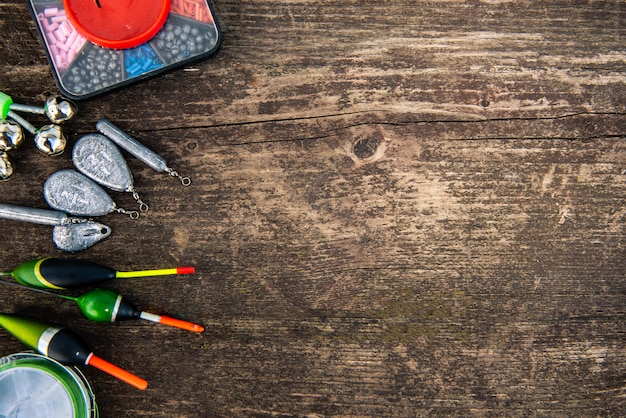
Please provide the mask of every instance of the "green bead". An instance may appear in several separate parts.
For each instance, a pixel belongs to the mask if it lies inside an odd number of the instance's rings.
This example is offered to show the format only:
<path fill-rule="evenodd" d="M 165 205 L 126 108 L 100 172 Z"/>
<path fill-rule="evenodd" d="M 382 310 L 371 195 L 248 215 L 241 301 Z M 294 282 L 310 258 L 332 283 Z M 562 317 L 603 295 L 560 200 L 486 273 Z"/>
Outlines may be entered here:
<path fill-rule="evenodd" d="M 0 92 L 0 119 L 4 119 L 7 117 L 8 113 L 10 110 L 11 105 L 13 102 L 11 97 L 6 94 L 2 92 Z"/>
<path fill-rule="evenodd" d="M 98 322 L 114 322 L 113 314 L 114 314 L 116 306 L 120 303 L 122 297 L 114 292 L 104 289 L 93 289 L 76 298 L 76 302 L 83 313 L 88 319 Z"/>

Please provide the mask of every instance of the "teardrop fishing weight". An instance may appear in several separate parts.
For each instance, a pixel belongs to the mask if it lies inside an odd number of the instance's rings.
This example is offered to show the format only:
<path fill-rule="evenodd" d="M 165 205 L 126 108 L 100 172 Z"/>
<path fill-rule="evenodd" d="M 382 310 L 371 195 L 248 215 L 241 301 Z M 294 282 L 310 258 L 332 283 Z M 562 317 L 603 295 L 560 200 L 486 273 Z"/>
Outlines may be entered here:
<path fill-rule="evenodd" d="M 192 183 L 190 178 L 180 176 L 178 172 L 169 167 L 165 159 L 145 146 L 118 127 L 106 119 L 101 119 L 96 124 L 97 130 L 123 149 L 143 162 L 155 171 L 168 173 L 170 176 L 179 178 L 184 186 L 188 186 Z"/>
<path fill-rule="evenodd" d="M 55 172 L 45 181 L 43 189 L 44 198 L 50 207 L 57 210 L 74 215 L 81 216 L 103 216 L 113 212 L 116 212 L 129 215 L 133 219 L 139 218 L 139 212 L 135 211 L 129 211 L 118 207 L 109 195 L 96 183 L 84 175 L 72 169 L 66 169 Z"/>
<path fill-rule="evenodd" d="M 138 193 L 134 187 L 134 180 L 131 172 L 124 158 L 116 145 L 106 137 L 100 134 L 87 134 L 79 139 L 74 146 L 72 154 L 72 160 L 77 170 L 99 184 L 112 190 L 122 192 L 130 192 L 138 204 L 140 212 L 145 212 L 150 208 L 141 200 Z"/>

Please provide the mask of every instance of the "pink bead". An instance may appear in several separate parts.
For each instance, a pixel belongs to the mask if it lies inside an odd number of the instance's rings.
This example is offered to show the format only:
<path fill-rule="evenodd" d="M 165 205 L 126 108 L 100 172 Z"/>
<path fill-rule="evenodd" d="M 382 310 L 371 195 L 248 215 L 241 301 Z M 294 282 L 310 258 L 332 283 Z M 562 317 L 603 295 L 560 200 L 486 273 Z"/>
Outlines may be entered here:
<path fill-rule="evenodd" d="M 45 17 L 50 17 L 57 16 L 59 13 L 59 9 L 56 7 L 49 7 L 45 9 L 43 13 Z"/>
<path fill-rule="evenodd" d="M 66 37 L 59 28 L 53 32 L 52 33 L 55 39 L 60 43 L 64 43 L 66 39 Z"/>
<path fill-rule="evenodd" d="M 69 25 L 68 21 L 66 21 L 62 23 L 59 28 L 63 34 L 66 38 L 71 34 L 72 30 L 69 26 Z"/>

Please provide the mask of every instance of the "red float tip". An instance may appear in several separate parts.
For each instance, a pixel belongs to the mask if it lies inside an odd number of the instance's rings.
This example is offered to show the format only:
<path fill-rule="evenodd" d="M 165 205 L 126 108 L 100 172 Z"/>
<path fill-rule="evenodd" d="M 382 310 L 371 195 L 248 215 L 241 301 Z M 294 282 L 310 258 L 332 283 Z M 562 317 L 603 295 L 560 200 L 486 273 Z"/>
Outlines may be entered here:
<path fill-rule="evenodd" d="M 87 364 L 97 368 L 102 371 L 127 383 L 141 390 L 145 390 L 148 386 L 148 382 L 145 380 L 117 366 L 112 364 L 105 360 L 95 355 L 91 354 L 86 363 Z"/>
<path fill-rule="evenodd" d="M 188 331 L 200 333 L 204 331 L 204 327 L 190 322 L 166 316 L 160 316 L 160 323 L 166 325 L 183 329 Z"/>
<path fill-rule="evenodd" d="M 193 266 L 185 266 L 181 267 L 177 267 L 177 273 L 178 275 L 193 274 L 195 273 L 195 267 Z"/>

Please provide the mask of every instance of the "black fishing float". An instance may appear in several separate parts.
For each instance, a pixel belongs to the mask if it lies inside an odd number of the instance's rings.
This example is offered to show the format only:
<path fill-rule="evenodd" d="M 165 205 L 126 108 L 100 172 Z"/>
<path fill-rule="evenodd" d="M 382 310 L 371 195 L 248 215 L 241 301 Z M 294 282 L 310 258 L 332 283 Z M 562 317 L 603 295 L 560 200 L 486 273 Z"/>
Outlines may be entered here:
<path fill-rule="evenodd" d="M 122 272 L 105 266 L 84 260 L 60 258 L 45 258 L 26 262 L 20 265 L 12 271 L 0 272 L 0 276 L 11 276 L 18 282 L 24 285 L 39 288 L 62 289 L 91 286 L 115 279 L 170 275 L 178 275 L 193 274 L 196 269 L 192 266 L 187 266 L 164 269 L 157 269 Z"/>
<path fill-rule="evenodd" d="M 77 334 L 70 329 L 56 327 L 34 319 L 11 314 L 0 314 L 0 325 L 19 340 L 31 349 L 36 350 L 40 353 L 67 365 L 89 365 L 97 368 L 143 391 L 148 385 L 147 381 L 95 355 L 84 340 Z"/>

